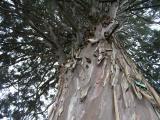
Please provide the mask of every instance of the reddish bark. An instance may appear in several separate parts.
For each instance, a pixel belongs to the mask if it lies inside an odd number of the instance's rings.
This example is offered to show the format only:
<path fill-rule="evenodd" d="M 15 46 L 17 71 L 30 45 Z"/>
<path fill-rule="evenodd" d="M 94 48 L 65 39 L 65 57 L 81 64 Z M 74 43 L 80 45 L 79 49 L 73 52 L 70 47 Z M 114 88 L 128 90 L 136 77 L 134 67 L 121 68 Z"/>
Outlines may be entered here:
<path fill-rule="evenodd" d="M 142 80 L 145 84 L 146 82 L 141 73 L 138 72 L 136 67 L 134 63 L 127 57 L 123 50 L 116 41 L 114 38 L 114 42 L 109 43 L 106 41 L 100 42 L 94 45 L 88 44 L 85 48 L 81 50 L 79 57 L 83 59 L 77 63 L 74 69 L 65 68 L 62 74 L 63 77 L 60 77 L 61 81 L 61 93 L 57 100 L 53 109 L 56 109 L 50 115 L 50 120 L 159 120 L 158 115 L 155 108 L 158 103 L 155 98 L 155 95 L 153 95 L 153 91 L 150 90 L 147 84 L 148 90 L 144 91 L 134 84 L 135 79 Z M 105 44 L 104 47 L 105 51 L 103 60 L 98 64 L 97 61 L 98 56 L 95 58 L 95 50 L 98 44 Z M 87 63 L 86 57 L 92 61 Z"/>
<path fill-rule="evenodd" d="M 110 21 L 107 27 L 102 27 L 102 23 L 98 24 L 95 31 L 93 38 L 89 39 L 90 42 L 95 44 L 94 45 L 90 44 L 90 43 L 82 49 L 78 57 L 79 57 L 83 60 L 70 60 L 64 67 L 60 77 L 60 89 L 56 101 L 52 107 L 49 117 L 50 120 L 158 120 L 159 118 L 158 113 L 156 107 L 160 105 L 160 98 L 144 78 L 142 74 L 138 71 L 136 66 L 131 59 L 129 59 L 119 41 L 115 39 L 114 35 L 108 35 L 111 37 L 106 39 L 104 37 L 104 32 L 108 34 L 112 33 L 115 21 L 114 19 L 117 13 L 118 7 L 117 3 L 113 3 L 110 7 L 108 15 L 111 17 L 113 21 Z M 148 89 L 144 90 L 135 85 L 135 80 L 141 81 L 145 84 Z"/>

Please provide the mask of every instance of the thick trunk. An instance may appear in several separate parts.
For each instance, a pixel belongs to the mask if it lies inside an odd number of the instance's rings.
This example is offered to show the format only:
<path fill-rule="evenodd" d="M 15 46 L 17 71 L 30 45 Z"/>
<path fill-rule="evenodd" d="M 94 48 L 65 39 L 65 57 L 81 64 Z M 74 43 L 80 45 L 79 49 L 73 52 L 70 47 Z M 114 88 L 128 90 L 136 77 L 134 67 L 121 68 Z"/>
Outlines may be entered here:
<path fill-rule="evenodd" d="M 145 81 L 142 76 L 137 70 L 135 65 L 126 55 L 123 50 L 114 38 L 114 42 L 102 41 L 94 45 L 88 44 L 81 52 L 79 56 L 83 60 L 78 61 L 75 68 L 67 69 L 62 69 L 60 78 L 61 84 L 61 88 L 57 97 L 57 101 L 53 104 L 53 110 L 50 114 L 50 120 L 159 120 L 158 115 L 155 109 L 155 105 L 158 104 L 158 98 L 152 89 Z M 135 85 L 135 80 L 142 80 L 146 85 L 148 89 L 144 91 Z M 100 60 L 99 59 L 102 53 L 104 58 Z"/>
<path fill-rule="evenodd" d="M 113 31 L 113 27 L 115 22 L 114 19 L 116 15 L 118 8 L 117 3 L 113 3 L 110 8 L 108 15 L 113 21 L 109 21 L 109 25 L 104 29 L 101 23 L 96 26 L 95 34 L 94 38 L 88 40 L 93 43 L 98 41 L 100 42 L 93 45 L 89 44 L 82 49 L 78 57 L 71 66 L 69 61 L 61 70 L 60 81 L 60 87 L 59 92 L 57 96 L 56 102 L 52 106 L 52 110 L 49 116 L 49 120 L 158 120 L 158 113 L 155 108 L 160 105 L 160 101 L 159 97 L 149 84 L 148 85 L 141 73 L 138 72 L 136 67 L 134 63 L 128 58 L 123 49 L 117 40 L 111 35 L 107 38 L 108 41 L 104 39 L 104 33 L 110 34 Z M 138 80 L 142 81 L 147 86 L 147 90 L 144 90 L 136 86 L 135 81 Z"/>

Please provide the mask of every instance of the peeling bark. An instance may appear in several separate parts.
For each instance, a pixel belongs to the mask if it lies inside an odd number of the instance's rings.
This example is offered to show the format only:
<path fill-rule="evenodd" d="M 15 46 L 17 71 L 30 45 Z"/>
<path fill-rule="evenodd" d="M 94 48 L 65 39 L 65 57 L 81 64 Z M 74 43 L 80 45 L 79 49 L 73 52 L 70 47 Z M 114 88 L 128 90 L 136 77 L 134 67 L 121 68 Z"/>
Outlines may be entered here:
<path fill-rule="evenodd" d="M 60 79 L 60 86 L 59 93 L 57 97 L 56 101 L 52 106 L 52 110 L 49 116 L 49 120 L 159 120 L 158 108 L 160 104 L 160 98 L 151 86 L 147 82 L 144 78 L 142 74 L 138 71 L 136 66 L 132 60 L 127 56 L 125 51 L 118 40 L 112 35 L 108 40 L 104 39 L 104 33 L 110 31 L 113 23 L 111 23 L 108 28 L 99 29 L 100 25 L 101 24 L 97 25 L 97 28 L 95 32 L 95 39 L 99 39 L 93 44 L 89 44 L 82 49 L 78 57 L 83 59 L 77 61 L 73 68 L 69 69 L 65 67 L 68 66 L 68 63 L 62 69 Z M 116 13 L 118 9 L 116 2 L 111 6 L 109 14 L 112 18 L 116 18 Z M 135 85 L 136 80 L 142 81 L 146 86 L 148 90 L 144 90 Z"/>
<path fill-rule="evenodd" d="M 86 48 L 82 49 L 79 57 L 83 59 L 79 62 L 78 62 L 74 70 L 66 69 L 61 72 L 64 72 L 60 78 L 63 82 L 63 85 L 61 82 L 61 93 L 54 104 L 57 104 L 53 107 L 54 111 L 50 113 L 50 120 L 111 120 L 159 120 L 155 107 L 159 105 L 158 101 L 159 97 L 155 91 L 152 91 L 153 89 L 147 82 L 138 71 L 134 63 L 130 60 L 122 49 L 120 49 L 120 46 L 116 40 L 114 39 L 115 42 L 110 43 L 106 41 L 102 42 L 112 51 L 105 51 L 105 57 L 99 65 L 97 62 L 98 58 L 94 56 L 96 47 L 99 45 L 97 44 L 93 45 L 89 44 Z M 146 91 L 136 86 L 133 82 L 137 79 L 141 80 L 146 85 L 148 89 Z M 86 57 L 92 61 L 89 63 L 87 62 Z"/>

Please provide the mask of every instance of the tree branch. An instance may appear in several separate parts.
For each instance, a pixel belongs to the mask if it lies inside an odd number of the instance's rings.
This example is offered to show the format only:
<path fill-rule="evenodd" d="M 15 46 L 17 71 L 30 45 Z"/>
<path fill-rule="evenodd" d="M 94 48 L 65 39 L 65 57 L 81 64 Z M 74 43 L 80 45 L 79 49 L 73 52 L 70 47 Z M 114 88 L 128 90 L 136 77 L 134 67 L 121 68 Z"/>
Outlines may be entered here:
<path fill-rule="evenodd" d="M 160 4 L 158 4 L 156 5 L 147 6 L 136 8 L 131 9 L 128 11 L 133 11 L 145 9 L 150 8 L 156 8 L 160 7 Z"/>
<path fill-rule="evenodd" d="M 136 3 L 131 6 L 130 6 L 124 10 L 122 11 L 124 12 L 129 10 L 136 6 L 140 5 L 148 1 L 149 0 L 143 0 L 141 1 Z M 135 2 L 135 1 L 134 0 L 134 2 Z"/>
<path fill-rule="evenodd" d="M 149 20 L 148 19 L 138 15 L 133 13 L 132 11 L 131 14 L 135 15 L 140 19 L 150 24 L 160 24 L 160 22 L 157 22 Z"/>
<path fill-rule="evenodd" d="M 49 39 L 48 36 L 46 36 L 39 28 L 38 30 L 38 26 L 37 28 L 31 20 L 28 20 L 29 25 L 37 32 L 46 40 L 46 45 L 50 47 L 51 48 L 53 48 L 53 46 L 56 46 L 57 48 L 56 44 Z"/>

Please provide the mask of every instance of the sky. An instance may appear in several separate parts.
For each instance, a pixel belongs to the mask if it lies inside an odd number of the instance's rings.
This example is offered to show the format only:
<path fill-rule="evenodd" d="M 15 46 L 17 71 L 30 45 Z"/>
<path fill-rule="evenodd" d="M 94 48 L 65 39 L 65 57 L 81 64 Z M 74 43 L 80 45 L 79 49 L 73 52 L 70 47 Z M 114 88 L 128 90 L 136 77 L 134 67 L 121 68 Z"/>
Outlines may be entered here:
<path fill-rule="evenodd" d="M 154 30 L 155 29 L 156 30 L 160 30 L 160 25 L 156 24 L 154 24 L 150 26 L 152 30 L 153 29 Z"/>

